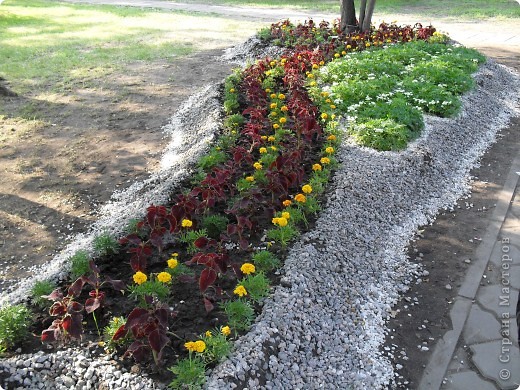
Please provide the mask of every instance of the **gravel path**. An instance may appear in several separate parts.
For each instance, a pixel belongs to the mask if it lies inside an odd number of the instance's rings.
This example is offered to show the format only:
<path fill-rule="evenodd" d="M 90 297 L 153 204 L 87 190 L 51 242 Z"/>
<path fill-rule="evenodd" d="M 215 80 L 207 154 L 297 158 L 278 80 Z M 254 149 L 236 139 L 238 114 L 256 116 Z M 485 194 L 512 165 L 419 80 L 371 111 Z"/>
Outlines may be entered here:
<path fill-rule="evenodd" d="M 248 388 L 252 389 L 331 388 L 378 389 L 391 384 L 395 376 L 390 358 L 379 352 L 385 336 L 385 321 L 391 306 L 420 272 L 407 261 L 405 248 L 419 226 L 430 222 L 441 208 L 450 206 L 468 190 L 468 173 L 494 139 L 496 132 L 507 125 L 509 118 L 519 114 L 518 105 L 519 78 L 495 63 L 487 63 L 476 76 L 478 89 L 466 96 L 463 113 L 453 120 L 428 117 L 426 121 L 427 127 L 422 137 L 401 153 L 377 152 L 345 142 L 338 152 L 341 164 L 334 178 L 329 198 L 314 231 L 304 235 L 291 251 L 285 266 L 285 278 L 265 305 L 264 311 L 249 333 L 237 341 L 234 354 L 212 372 L 207 385 L 209 389 Z M 170 190 L 189 173 L 189 167 L 206 149 L 220 123 L 220 108 L 215 87 L 209 87 L 183 105 L 166 130 L 172 140 L 162 159 L 162 170 L 145 182 L 137 183 L 125 192 L 115 194 L 113 201 L 102 209 L 101 217 L 89 234 L 81 236 L 47 267 L 36 272 L 38 279 L 62 275 L 66 269 L 66 258 L 77 249 L 89 249 L 93 237 L 105 228 L 114 233 L 121 232 L 127 220 L 141 214 L 148 204 L 164 202 Z M 124 372 L 113 364 L 109 357 L 94 358 L 95 347 L 84 346 L 64 351 L 21 356 L 0 361 L 0 369 L 22 388 L 82 389 L 99 388 L 115 389 L 122 388 L 143 389 L 160 388 L 144 376 Z M 1 303 L 21 301 L 36 279 L 30 279 L 1 297 Z"/>

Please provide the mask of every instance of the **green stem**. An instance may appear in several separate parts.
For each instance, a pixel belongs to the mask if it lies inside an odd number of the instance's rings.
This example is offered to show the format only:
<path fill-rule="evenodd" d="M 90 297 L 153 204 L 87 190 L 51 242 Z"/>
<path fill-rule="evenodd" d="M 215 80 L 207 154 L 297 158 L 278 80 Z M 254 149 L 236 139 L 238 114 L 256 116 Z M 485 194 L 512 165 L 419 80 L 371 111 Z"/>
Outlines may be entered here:
<path fill-rule="evenodd" d="M 97 330 L 98 336 L 101 337 L 101 335 L 97 321 L 95 314 L 95 312 L 92 312 L 92 314 Z"/>

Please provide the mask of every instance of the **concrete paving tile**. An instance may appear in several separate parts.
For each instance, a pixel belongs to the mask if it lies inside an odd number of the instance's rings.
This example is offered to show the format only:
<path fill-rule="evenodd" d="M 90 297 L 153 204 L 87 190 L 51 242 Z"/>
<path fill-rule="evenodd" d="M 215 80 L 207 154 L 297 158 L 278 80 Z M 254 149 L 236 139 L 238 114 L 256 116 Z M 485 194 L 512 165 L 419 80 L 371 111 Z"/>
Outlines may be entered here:
<path fill-rule="evenodd" d="M 518 291 L 510 287 L 499 284 L 492 284 L 487 286 L 481 286 L 477 293 L 476 299 L 483 309 L 493 312 L 497 318 L 501 319 L 508 315 L 512 318 L 515 318 L 516 314 L 516 305 L 518 297 Z"/>
<path fill-rule="evenodd" d="M 517 346 L 512 343 L 508 340 L 505 342 L 501 340 L 473 345 L 470 347 L 473 355 L 471 359 L 478 369 L 481 375 L 497 383 L 501 389 L 518 389 L 520 382 L 520 352 Z M 480 389 L 480 387 L 466 387 L 466 389 Z"/>
<path fill-rule="evenodd" d="M 449 375 L 446 379 L 445 383 L 441 387 L 441 389 L 446 390 L 496 390 L 497 388 L 493 383 L 481 378 L 474 372 L 467 371 L 465 372 L 461 372 Z"/>
<path fill-rule="evenodd" d="M 470 364 L 470 356 L 464 347 L 459 346 L 454 353 L 447 370 L 447 375 L 463 371 L 469 370 L 471 369 Z"/>
<path fill-rule="evenodd" d="M 500 333 L 501 329 L 501 324 L 494 315 L 489 312 L 482 310 L 477 304 L 473 304 L 470 313 L 464 328 L 463 333 L 464 340 L 466 344 L 473 344 L 480 343 L 492 340 L 500 340 L 502 337 Z"/>

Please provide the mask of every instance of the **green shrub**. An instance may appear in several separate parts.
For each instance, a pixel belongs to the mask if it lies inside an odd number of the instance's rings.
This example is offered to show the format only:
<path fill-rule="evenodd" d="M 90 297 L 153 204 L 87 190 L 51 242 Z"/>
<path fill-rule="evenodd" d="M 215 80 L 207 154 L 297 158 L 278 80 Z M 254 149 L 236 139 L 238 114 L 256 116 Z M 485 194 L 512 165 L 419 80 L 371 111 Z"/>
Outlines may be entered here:
<path fill-rule="evenodd" d="M 254 317 L 254 310 L 248 302 L 239 299 L 237 300 L 233 300 L 222 303 L 221 306 L 225 312 L 228 318 L 228 322 L 230 327 L 236 331 L 247 331 L 250 327 L 253 321 Z"/>
<path fill-rule="evenodd" d="M 199 168 L 206 172 L 210 171 L 214 167 L 227 161 L 227 157 L 224 151 L 217 147 L 210 150 L 210 151 L 207 155 L 203 156 L 199 159 L 198 164 Z"/>
<path fill-rule="evenodd" d="M 69 260 L 71 263 L 71 275 L 73 279 L 75 279 L 90 272 L 90 265 L 89 267 L 90 258 L 88 252 L 81 250 L 77 250 L 74 255 L 69 258 Z"/>
<path fill-rule="evenodd" d="M 56 287 L 56 283 L 46 280 L 36 281 L 31 291 L 31 296 L 34 303 L 41 308 L 45 307 L 50 306 L 50 302 L 47 298 L 42 298 L 42 296 L 50 295 Z"/>
<path fill-rule="evenodd" d="M 259 271 L 263 271 L 268 272 L 280 267 L 281 263 L 279 259 L 275 255 L 270 252 L 266 250 L 262 250 L 255 253 L 252 257 L 252 261 Z"/>
<path fill-rule="evenodd" d="M 248 275 L 239 282 L 245 288 L 248 293 L 248 297 L 254 301 L 258 302 L 269 295 L 270 290 L 269 285 L 269 281 L 262 272 L 260 272 L 254 275 Z"/>
<path fill-rule="evenodd" d="M 201 222 L 202 227 L 206 230 L 209 237 L 216 239 L 220 238 L 220 234 L 226 230 L 229 220 L 225 216 L 217 214 L 212 215 L 204 216 Z"/>
<path fill-rule="evenodd" d="M 26 338 L 28 334 L 28 327 L 30 323 L 30 313 L 27 307 L 23 305 L 9 305 L 0 309 L 0 348 L 5 349 L 12 349 Z"/>
<path fill-rule="evenodd" d="M 177 376 L 169 385 L 172 389 L 187 390 L 194 390 L 201 389 L 205 382 L 205 364 L 200 356 L 192 357 L 190 352 L 190 357 L 178 361 L 177 364 L 168 370 Z"/>
<path fill-rule="evenodd" d="M 95 251 L 101 256 L 105 256 L 112 255 L 118 253 L 119 249 L 119 243 L 107 232 L 105 232 L 95 238 L 93 243 Z"/>

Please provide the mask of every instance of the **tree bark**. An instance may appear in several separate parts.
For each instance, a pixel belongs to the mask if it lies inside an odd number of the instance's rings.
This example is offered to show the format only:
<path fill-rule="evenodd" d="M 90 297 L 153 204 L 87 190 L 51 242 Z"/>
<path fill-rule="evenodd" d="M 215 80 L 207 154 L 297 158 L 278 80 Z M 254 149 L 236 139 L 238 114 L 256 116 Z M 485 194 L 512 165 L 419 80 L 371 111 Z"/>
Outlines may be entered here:
<path fill-rule="evenodd" d="M 359 25 L 359 29 L 362 29 L 366 15 L 366 10 L 367 0 L 361 0 L 360 8 L 359 13 L 359 22 L 358 20 Z"/>
<path fill-rule="evenodd" d="M 356 16 L 354 0 L 341 0 L 341 20 L 340 25 L 341 31 L 345 33 L 349 33 L 353 31 L 357 28 Z"/>
<path fill-rule="evenodd" d="M 366 15 L 362 23 L 360 22 L 360 28 L 362 32 L 364 32 L 370 30 L 373 13 L 375 8 L 375 4 L 376 0 L 369 0 L 368 7 L 367 12 L 366 10 Z"/>

